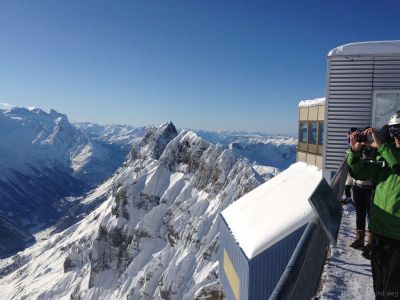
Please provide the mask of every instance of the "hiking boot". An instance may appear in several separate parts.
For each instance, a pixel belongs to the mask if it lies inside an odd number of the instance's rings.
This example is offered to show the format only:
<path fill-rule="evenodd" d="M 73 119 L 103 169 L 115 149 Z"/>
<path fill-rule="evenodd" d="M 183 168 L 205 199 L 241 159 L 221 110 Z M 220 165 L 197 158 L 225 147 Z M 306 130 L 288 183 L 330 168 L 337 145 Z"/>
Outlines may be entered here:
<path fill-rule="evenodd" d="M 367 231 L 367 243 L 365 247 L 368 247 L 370 249 L 372 244 L 373 234 L 371 231 Z"/>
<path fill-rule="evenodd" d="M 366 259 L 369 260 L 371 260 L 371 248 L 366 246 L 364 248 L 363 246 L 362 253 L 361 255 Z"/>
<path fill-rule="evenodd" d="M 357 230 L 356 234 L 356 238 L 350 245 L 350 247 L 357 249 L 360 249 L 364 247 L 364 243 L 365 231 L 363 230 Z"/>
<path fill-rule="evenodd" d="M 362 252 L 362 256 L 366 259 L 370 260 L 371 258 L 371 247 L 373 235 L 373 233 L 369 231 L 367 231 L 367 244 L 363 247 Z"/>

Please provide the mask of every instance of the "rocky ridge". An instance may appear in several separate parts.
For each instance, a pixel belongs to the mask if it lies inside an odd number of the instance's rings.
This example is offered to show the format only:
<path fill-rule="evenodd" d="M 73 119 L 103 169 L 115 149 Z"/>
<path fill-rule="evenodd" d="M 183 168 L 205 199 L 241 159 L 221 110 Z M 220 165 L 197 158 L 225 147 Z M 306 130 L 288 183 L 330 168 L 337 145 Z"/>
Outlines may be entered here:
<path fill-rule="evenodd" d="M 118 173 L 110 180 L 112 188 L 102 185 L 95 192 L 99 196 L 107 196 L 107 200 L 80 222 L 63 232 L 23 252 L 17 259 L 11 258 L 0 263 L 0 284 L 8 287 L 0 294 L 0 298 L 13 299 L 27 295 L 49 299 L 58 299 L 65 296 L 74 299 L 201 299 L 209 297 L 221 300 L 223 295 L 218 279 L 218 214 L 229 204 L 260 184 L 260 178 L 248 162 L 240 159 L 230 150 L 207 142 L 188 130 L 178 134 L 174 125 L 170 122 L 151 130 L 133 146 L 131 153 Z"/>

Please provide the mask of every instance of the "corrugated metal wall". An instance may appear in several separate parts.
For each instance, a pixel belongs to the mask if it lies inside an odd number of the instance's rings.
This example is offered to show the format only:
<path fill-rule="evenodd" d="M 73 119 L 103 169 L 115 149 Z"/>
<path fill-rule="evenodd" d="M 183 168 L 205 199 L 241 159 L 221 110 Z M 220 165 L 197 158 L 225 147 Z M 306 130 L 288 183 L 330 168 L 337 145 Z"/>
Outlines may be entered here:
<path fill-rule="evenodd" d="M 374 91 L 381 90 L 400 89 L 400 57 L 388 56 L 384 57 L 360 56 L 334 56 L 328 58 L 328 73 L 326 97 L 326 113 L 325 117 L 326 121 L 324 158 L 324 170 L 329 171 L 333 171 L 337 170 L 348 149 L 346 138 L 347 132 L 350 127 L 354 127 L 363 128 L 371 125 Z M 332 178 L 327 178 L 328 182 Z"/>
<path fill-rule="evenodd" d="M 263 300 L 268 298 L 273 291 L 288 263 L 305 229 L 306 225 L 297 230 L 262 253 L 253 258 L 249 261 L 232 236 L 228 227 L 222 216 L 220 216 L 220 254 L 219 269 L 220 279 L 223 286 L 224 292 L 227 299 L 236 299 L 230 285 L 229 280 L 226 275 L 223 266 L 224 249 L 226 251 L 231 261 L 240 280 L 240 299 Z"/>
<path fill-rule="evenodd" d="M 400 89 L 400 57 L 375 57 L 374 60 L 373 85 L 374 90 L 388 89 Z"/>
<path fill-rule="evenodd" d="M 250 271 L 249 288 L 249 299 L 263 300 L 268 299 L 274 290 L 276 285 L 281 277 L 298 243 L 306 227 L 304 226 L 294 232 L 249 261 L 250 265 L 249 273 Z"/>
<path fill-rule="evenodd" d="M 248 300 L 248 293 L 247 295 L 249 280 L 249 264 L 245 255 L 240 248 L 237 243 L 234 239 L 226 223 L 220 214 L 219 221 L 220 234 L 219 263 L 219 272 L 221 283 L 222 283 L 226 299 L 236 299 L 230 285 L 229 281 L 226 275 L 223 266 L 224 249 L 226 251 L 231 261 L 240 280 L 240 299 Z"/>

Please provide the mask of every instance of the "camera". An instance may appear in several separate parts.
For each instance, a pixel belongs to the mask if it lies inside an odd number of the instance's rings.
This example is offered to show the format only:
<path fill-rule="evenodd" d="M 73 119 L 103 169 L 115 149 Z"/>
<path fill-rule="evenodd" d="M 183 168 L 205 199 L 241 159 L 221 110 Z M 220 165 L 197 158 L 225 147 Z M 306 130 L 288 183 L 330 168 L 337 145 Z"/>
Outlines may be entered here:
<path fill-rule="evenodd" d="M 357 133 L 356 138 L 357 136 L 357 142 L 363 143 L 362 142 L 368 143 L 366 142 L 368 142 L 368 138 L 366 134 L 362 132 L 358 132 L 360 133 Z"/>

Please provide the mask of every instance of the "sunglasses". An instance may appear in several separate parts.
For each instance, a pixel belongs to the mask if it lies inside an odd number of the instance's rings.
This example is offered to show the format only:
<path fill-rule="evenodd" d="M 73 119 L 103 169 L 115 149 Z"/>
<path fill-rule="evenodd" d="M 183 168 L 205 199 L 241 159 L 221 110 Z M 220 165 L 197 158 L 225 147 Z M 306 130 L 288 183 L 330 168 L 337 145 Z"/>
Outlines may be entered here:
<path fill-rule="evenodd" d="M 400 125 L 392 125 L 394 126 L 389 126 L 388 128 L 390 137 L 392 138 L 396 138 L 400 137 Z"/>

